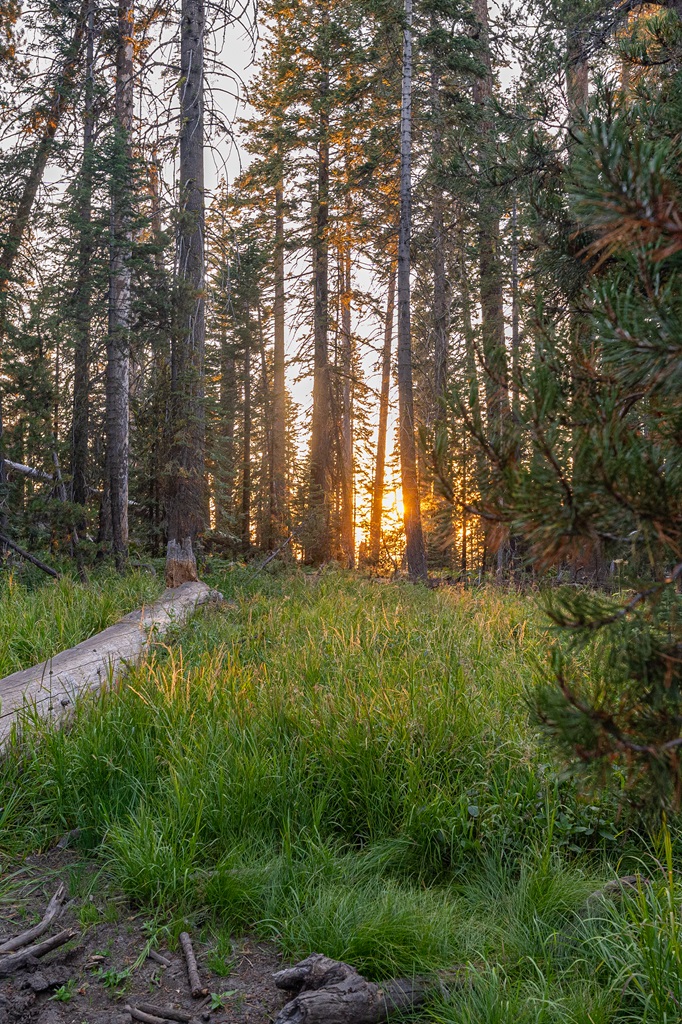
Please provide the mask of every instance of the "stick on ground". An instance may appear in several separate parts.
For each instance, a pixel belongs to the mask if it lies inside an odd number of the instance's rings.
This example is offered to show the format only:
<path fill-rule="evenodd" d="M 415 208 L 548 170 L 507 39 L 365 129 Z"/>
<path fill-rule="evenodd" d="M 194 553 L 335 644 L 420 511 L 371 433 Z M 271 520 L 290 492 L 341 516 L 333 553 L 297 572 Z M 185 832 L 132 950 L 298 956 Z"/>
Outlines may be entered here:
<path fill-rule="evenodd" d="M 170 1007 L 157 1007 L 152 1004 L 138 1003 L 136 1008 L 144 1013 L 170 1020 L 181 1022 L 181 1024 L 188 1024 L 191 1020 L 192 1016 L 190 1013 Z"/>
<path fill-rule="evenodd" d="M 9 953 L 28 945 L 47 931 L 51 924 L 58 919 L 62 912 L 66 888 L 62 883 L 49 902 L 45 915 L 39 923 L 32 927 L 3 942 L 0 946 L 0 954 Z"/>
<path fill-rule="evenodd" d="M 7 976 L 31 961 L 32 959 L 41 957 L 56 948 L 64 944 L 76 936 L 76 932 L 71 929 L 66 929 L 36 944 L 24 948 L 1 959 L 0 960 L 0 977 Z"/>
<path fill-rule="evenodd" d="M 187 932 L 182 932 L 179 937 L 179 940 L 184 954 L 187 967 L 188 977 L 192 996 L 195 998 L 208 995 L 208 989 L 202 986 L 194 953 L 190 937 Z"/>
<path fill-rule="evenodd" d="M 147 955 L 149 959 L 150 959 L 164 967 L 168 967 L 171 966 L 171 961 L 156 951 L 152 949 L 150 949 Z"/>
<path fill-rule="evenodd" d="M 142 1024 L 165 1024 L 164 1018 L 148 1014 L 137 1007 L 126 1005 L 126 1009 L 129 1013 L 132 1019 L 142 1022 Z"/>

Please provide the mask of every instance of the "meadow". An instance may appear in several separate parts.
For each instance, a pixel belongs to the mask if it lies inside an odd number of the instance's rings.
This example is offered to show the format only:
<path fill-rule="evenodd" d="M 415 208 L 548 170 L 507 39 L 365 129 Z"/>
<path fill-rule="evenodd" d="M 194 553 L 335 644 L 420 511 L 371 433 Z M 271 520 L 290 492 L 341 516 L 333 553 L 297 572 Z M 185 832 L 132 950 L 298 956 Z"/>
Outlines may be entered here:
<path fill-rule="evenodd" d="M 6 752 L 0 782 L 0 853 L 4 866 L 78 828 L 80 853 L 96 860 L 119 890 L 174 936 L 186 925 L 211 928 L 228 948 L 230 935 L 250 934 L 273 941 L 287 957 L 300 958 L 315 950 L 346 961 L 374 979 L 457 968 L 457 979 L 419 1018 L 450 1024 L 615 1024 L 676 1021 L 682 1018 L 682 924 L 673 827 L 648 836 L 629 809 L 623 793 L 584 793 L 532 724 L 532 692 L 544 674 L 552 637 L 531 595 L 379 583 L 338 571 L 260 573 L 223 565 L 205 578 L 228 598 L 223 607 L 198 615 L 166 641 L 119 689 L 80 703 L 68 728 L 32 727 Z M 629 892 L 603 896 L 602 885 L 625 873 L 648 877 Z M 46 600 L 51 584 L 20 600 Z M 9 615 L 7 587 L 0 598 L 0 617 Z M 71 601 L 82 611 L 88 595 Z M 154 587 L 140 578 L 129 587 Z"/>

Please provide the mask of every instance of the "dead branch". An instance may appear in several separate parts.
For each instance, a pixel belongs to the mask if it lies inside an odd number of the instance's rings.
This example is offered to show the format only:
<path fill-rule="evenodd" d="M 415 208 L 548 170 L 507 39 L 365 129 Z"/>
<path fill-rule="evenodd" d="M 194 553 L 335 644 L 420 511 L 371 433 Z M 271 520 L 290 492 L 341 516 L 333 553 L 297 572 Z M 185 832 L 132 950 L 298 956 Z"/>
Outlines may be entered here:
<path fill-rule="evenodd" d="M 13 550 L 23 558 L 33 564 L 52 577 L 58 579 L 62 577 L 58 572 L 18 545 L 5 535 L 0 533 L 0 540 L 6 545 Z"/>
<path fill-rule="evenodd" d="M 185 958 L 187 969 L 189 982 L 192 996 L 195 998 L 208 995 L 208 989 L 202 985 L 199 974 L 197 964 L 189 934 L 186 932 L 182 932 L 179 937 L 180 944 Z"/>
<path fill-rule="evenodd" d="M 0 977 L 7 976 L 33 960 L 41 957 L 56 948 L 60 947 L 75 937 L 76 933 L 73 929 L 66 929 L 34 945 L 29 946 L 4 958 L 0 959 Z"/>
<path fill-rule="evenodd" d="M 150 959 L 164 967 L 168 967 L 171 966 L 171 961 L 154 950 L 150 949 L 147 955 L 149 959 Z"/>
<path fill-rule="evenodd" d="M 40 922 L 31 928 L 20 933 L 4 942 L 0 946 L 0 953 L 9 953 L 28 945 L 47 931 L 50 926 L 62 913 L 66 888 L 64 884 L 60 885 L 48 904 L 45 914 Z"/>
<path fill-rule="evenodd" d="M 191 1021 L 192 1015 L 185 1011 L 175 1009 L 171 1007 L 157 1007 L 151 1004 L 141 1003 L 137 1003 L 137 1009 L 141 1012 L 166 1019 L 181 1022 L 181 1024 L 187 1024 Z"/>
<path fill-rule="evenodd" d="M 149 1014 L 143 1011 L 138 1008 L 127 1004 L 125 1008 L 129 1013 L 132 1019 L 142 1022 L 142 1024 L 165 1024 L 164 1018 Z"/>

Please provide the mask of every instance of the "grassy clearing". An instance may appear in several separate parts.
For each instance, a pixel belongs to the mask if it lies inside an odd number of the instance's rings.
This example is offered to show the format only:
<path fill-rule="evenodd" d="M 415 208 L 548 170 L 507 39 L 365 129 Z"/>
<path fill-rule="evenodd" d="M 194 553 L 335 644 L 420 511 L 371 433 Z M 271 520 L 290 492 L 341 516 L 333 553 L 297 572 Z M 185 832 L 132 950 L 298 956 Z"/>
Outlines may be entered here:
<path fill-rule="evenodd" d="M 131 900 L 155 911 L 157 920 L 177 932 L 186 920 L 224 935 L 247 930 L 272 939 L 292 958 L 316 950 L 351 961 L 372 978 L 465 965 L 470 981 L 427 1015 L 443 1024 L 495 1022 L 594 1024 L 680 1020 L 682 945 L 678 940 L 680 896 L 675 879 L 638 848 L 654 884 L 616 903 L 588 899 L 602 880 L 631 868 L 637 847 L 614 803 L 584 799 L 560 776 L 529 726 L 526 701 L 549 643 L 530 599 L 494 593 L 431 592 L 406 585 L 379 586 L 333 571 L 318 577 L 263 575 L 254 580 L 235 568 L 212 579 L 235 604 L 195 618 L 119 691 L 82 704 L 70 731 L 33 733 L 7 759 L 0 784 L 0 846 L 9 857 L 47 843 L 68 829 L 80 828 L 82 845 L 97 857 Z M 674 860 L 671 848 L 656 851 L 663 864 Z"/>
<path fill-rule="evenodd" d="M 134 573 L 122 579 L 115 573 L 100 573 L 87 587 L 66 576 L 33 588 L 19 581 L 12 573 L 0 575 L 0 678 L 41 661 L 84 640 L 115 622 L 124 614 L 157 597 L 162 590 L 160 581 L 145 573 Z"/>

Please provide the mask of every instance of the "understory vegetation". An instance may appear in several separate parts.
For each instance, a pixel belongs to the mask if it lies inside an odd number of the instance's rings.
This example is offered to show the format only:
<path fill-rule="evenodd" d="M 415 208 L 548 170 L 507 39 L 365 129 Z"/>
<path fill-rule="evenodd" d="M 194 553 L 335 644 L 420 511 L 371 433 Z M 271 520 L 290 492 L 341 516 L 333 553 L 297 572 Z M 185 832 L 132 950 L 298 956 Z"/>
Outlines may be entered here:
<path fill-rule="evenodd" d="M 158 597 L 162 588 L 159 580 L 145 572 L 132 572 L 123 578 L 109 569 L 100 571 L 91 586 L 84 587 L 67 575 L 54 583 L 42 585 L 43 575 L 35 576 L 23 567 L 21 574 L 14 571 L 0 574 L 0 678 L 45 660 L 77 644 L 116 622 L 121 616 Z"/>
<path fill-rule="evenodd" d="M 465 591 L 363 581 L 339 571 L 261 573 L 223 565 L 208 577 L 229 598 L 222 607 L 194 618 L 114 691 L 80 702 L 68 729 L 33 725 L 7 750 L 0 779 L 0 868 L 78 828 L 80 847 L 132 901 L 153 914 L 157 927 L 176 935 L 185 924 L 209 927 L 225 937 L 245 932 L 273 940 L 287 957 L 318 951 L 350 962 L 373 979 L 442 970 L 443 995 L 424 1012 L 425 1019 L 445 1022 L 570 1022 L 574 1024 L 678 1021 L 682 1004 L 681 889 L 676 873 L 676 834 L 672 827 L 646 832 L 644 821 L 617 792 L 584 794 L 545 748 L 533 725 L 532 698 L 554 640 L 530 597 L 488 589 Z M 638 878 L 631 890 L 603 893 L 604 884 L 628 873 Z M 7 589 L 0 601 L 1 615 L 11 603 Z M 68 593 L 72 584 L 43 591 Z"/>

